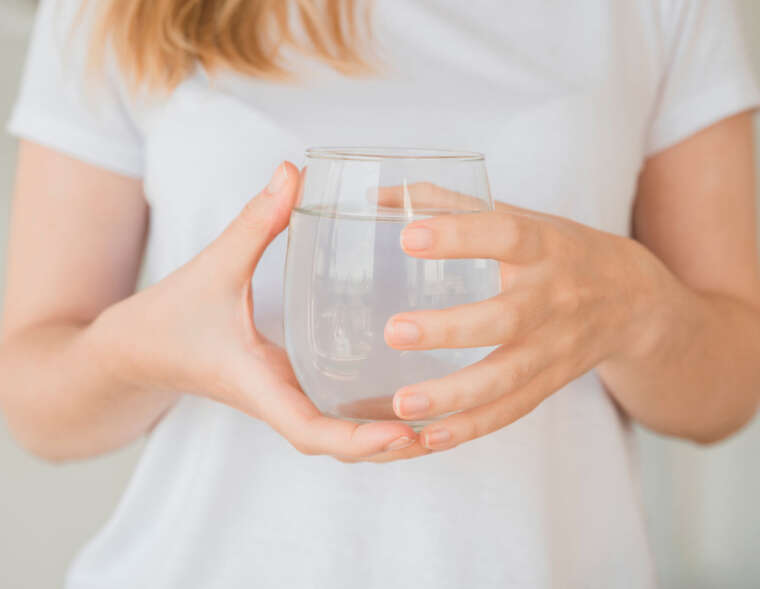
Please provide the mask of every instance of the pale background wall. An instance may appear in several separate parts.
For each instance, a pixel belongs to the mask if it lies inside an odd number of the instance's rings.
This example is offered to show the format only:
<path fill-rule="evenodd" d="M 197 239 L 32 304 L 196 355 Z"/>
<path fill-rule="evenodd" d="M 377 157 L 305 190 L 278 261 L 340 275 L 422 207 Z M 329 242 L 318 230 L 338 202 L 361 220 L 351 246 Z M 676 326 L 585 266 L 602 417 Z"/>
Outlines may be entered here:
<path fill-rule="evenodd" d="M 720 446 L 704 449 L 641 432 L 638 439 L 643 461 L 644 496 L 649 514 L 652 540 L 664 589 L 752 589 L 760 586 L 760 418 L 741 433 Z M 63 571 L 76 550 L 104 521 L 113 508 L 139 455 L 140 443 L 102 459 L 56 467 L 34 459 L 15 446 L 0 419 L 0 589 L 41 589 L 61 586 Z M 33 5 L 28 0 L 0 0 L 0 121 L 7 120 L 22 65 Z M 0 135 L 0 282 L 4 271 L 9 201 L 15 160 L 15 142 L 6 135 Z M 760 76 L 760 0 L 739 0 L 755 61 Z"/>

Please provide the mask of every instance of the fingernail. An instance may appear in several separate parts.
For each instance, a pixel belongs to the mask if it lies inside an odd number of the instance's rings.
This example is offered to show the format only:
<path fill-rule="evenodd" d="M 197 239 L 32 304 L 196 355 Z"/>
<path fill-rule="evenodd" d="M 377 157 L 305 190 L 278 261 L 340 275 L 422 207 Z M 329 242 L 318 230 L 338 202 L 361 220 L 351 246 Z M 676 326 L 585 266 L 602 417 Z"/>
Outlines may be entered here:
<path fill-rule="evenodd" d="M 410 344 L 419 340 L 421 336 L 420 328 L 415 324 L 411 322 L 398 320 L 391 322 L 389 330 L 389 337 L 394 343 Z"/>
<path fill-rule="evenodd" d="M 405 249 L 415 251 L 427 249 L 432 246 L 433 234 L 430 229 L 423 227 L 416 227 L 412 228 L 407 228 L 402 232 L 401 239 L 402 245 Z"/>
<path fill-rule="evenodd" d="M 445 444 L 451 440 L 451 435 L 449 431 L 442 429 L 438 429 L 432 431 L 425 434 L 425 443 L 424 445 L 428 447 Z"/>
<path fill-rule="evenodd" d="M 413 394 L 399 397 L 397 401 L 397 412 L 399 416 L 410 417 L 419 414 L 424 414 L 430 407 L 430 401 L 425 395 Z"/>
<path fill-rule="evenodd" d="M 389 444 L 385 447 L 385 451 L 390 451 L 399 450 L 411 446 L 415 441 L 407 436 L 402 436 Z"/>
<path fill-rule="evenodd" d="M 287 169 L 284 163 L 278 166 L 273 175 L 266 189 L 271 194 L 276 194 L 284 187 L 288 179 Z"/>

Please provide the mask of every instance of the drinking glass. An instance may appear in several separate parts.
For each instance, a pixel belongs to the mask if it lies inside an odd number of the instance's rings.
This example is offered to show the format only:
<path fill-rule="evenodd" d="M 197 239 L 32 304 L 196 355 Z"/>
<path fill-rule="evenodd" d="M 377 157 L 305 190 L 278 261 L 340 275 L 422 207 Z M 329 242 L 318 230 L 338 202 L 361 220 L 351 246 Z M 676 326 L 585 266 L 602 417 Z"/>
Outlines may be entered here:
<path fill-rule="evenodd" d="M 302 389 L 325 415 L 361 422 L 397 419 L 392 407 L 393 395 L 400 387 L 446 375 L 482 359 L 493 347 L 407 351 L 392 350 L 384 341 L 384 328 L 389 317 L 399 312 L 443 308 L 479 301 L 497 295 L 500 285 L 498 262 L 482 259 L 420 259 L 407 255 L 400 246 L 400 233 L 407 223 L 436 216 L 491 211 L 493 207 L 483 154 L 473 152 L 396 148 L 314 148 L 307 150 L 298 203 L 290 219 L 284 295 L 284 327 L 287 352 Z M 417 431 L 429 421 L 407 421 Z"/>

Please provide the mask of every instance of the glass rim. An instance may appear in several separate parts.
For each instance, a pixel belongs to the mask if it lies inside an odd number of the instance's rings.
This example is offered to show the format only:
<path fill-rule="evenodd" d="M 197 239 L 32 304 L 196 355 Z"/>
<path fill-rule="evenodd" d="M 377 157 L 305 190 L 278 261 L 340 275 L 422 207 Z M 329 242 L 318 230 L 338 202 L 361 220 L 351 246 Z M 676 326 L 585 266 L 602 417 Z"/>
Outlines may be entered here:
<path fill-rule="evenodd" d="M 484 154 L 472 151 L 434 148 L 368 146 L 364 147 L 326 147 L 312 147 L 305 150 L 305 158 L 312 159 L 349 160 L 364 161 L 405 160 L 444 160 L 467 161 L 485 161 Z"/>

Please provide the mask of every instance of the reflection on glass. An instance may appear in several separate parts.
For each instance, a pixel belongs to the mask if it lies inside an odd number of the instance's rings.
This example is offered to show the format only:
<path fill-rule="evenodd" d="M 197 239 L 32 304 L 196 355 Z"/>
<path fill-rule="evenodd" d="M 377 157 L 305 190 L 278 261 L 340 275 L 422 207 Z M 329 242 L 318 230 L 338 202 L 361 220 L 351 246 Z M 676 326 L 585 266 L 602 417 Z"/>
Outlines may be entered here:
<path fill-rule="evenodd" d="M 485 299 L 497 294 L 499 287 L 498 263 L 488 260 L 423 260 L 407 256 L 400 247 L 400 231 L 411 221 L 441 214 L 464 214 L 491 210 L 492 205 L 482 157 L 475 154 L 445 155 L 451 152 L 438 152 L 423 158 L 427 152 L 379 150 L 314 150 L 307 155 L 307 168 L 301 200 L 291 217 L 285 287 L 285 324 L 286 346 L 297 377 L 304 391 L 325 414 L 356 420 L 396 419 L 390 402 L 395 391 L 402 386 L 442 376 L 482 359 L 491 348 L 447 349 L 424 351 L 396 351 L 384 343 L 385 322 L 397 312 L 424 309 L 438 309 Z"/>

